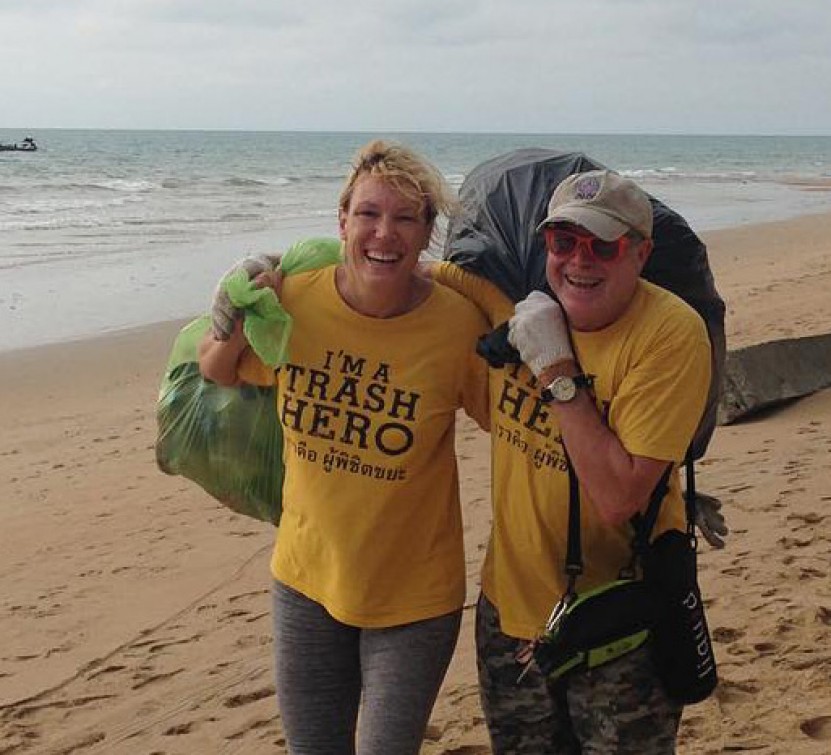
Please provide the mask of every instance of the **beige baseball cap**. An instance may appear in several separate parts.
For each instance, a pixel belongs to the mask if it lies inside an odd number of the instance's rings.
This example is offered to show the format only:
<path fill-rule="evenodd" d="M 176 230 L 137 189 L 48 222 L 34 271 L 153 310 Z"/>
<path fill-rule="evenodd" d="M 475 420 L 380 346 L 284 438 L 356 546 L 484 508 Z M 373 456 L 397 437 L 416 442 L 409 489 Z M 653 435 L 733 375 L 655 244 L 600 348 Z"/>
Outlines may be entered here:
<path fill-rule="evenodd" d="M 537 227 L 537 231 L 550 224 L 557 222 L 569 222 L 581 226 L 605 241 L 614 241 L 632 228 L 646 238 L 652 238 L 653 216 L 652 206 L 648 196 L 635 182 L 609 170 L 594 170 L 570 175 L 557 186 L 550 199 L 546 219 Z"/>

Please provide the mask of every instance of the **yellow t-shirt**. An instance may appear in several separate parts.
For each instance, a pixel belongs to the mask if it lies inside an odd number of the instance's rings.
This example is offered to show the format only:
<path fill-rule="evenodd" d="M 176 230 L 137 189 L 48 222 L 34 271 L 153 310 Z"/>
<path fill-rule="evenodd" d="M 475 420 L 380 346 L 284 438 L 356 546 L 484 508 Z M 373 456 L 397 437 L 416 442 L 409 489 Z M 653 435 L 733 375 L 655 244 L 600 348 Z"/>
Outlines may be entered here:
<path fill-rule="evenodd" d="M 558 427 L 547 405 L 539 400 L 540 387 L 525 365 L 490 371 L 491 410 L 493 530 L 482 573 L 482 589 L 499 610 L 502 631 L 511 636 L 530 639 L 540 634 L 551 609 L 566 589 L 565 566 L 569 494 L 567 468 Z M 642 279 L 632 302 L 622 318 L 600 332 L 571 332 L 582 371 L 595 376 L 595 392 L 599 408 L 609 426 L 630 454 L 675 462 L 681 462 L 702 414 L 710 382 L 710 347 L 703 319 L 678 297 Z M 579 592 L 616 578 L 621 567 L 629 562 L 632 532 L 629 523 L 614 528 L 600 521 L 586 492 L 581 489 L 581 537 L 584 571 L 577 584 Z M 436 278 L 468 293 L 497 322 L 504 317 L 508 298 L 480 288 L 475 277 L 441 266 Z M 662 505 L 653 535 L 672 527 L 685 528 L 684 508 L 677 472 L 671 476 L 670 489 Z"/>
<path fill-rule="evenodd" d="M 487 368 L 475 352 L 476 338 L 488 329 L 486 322 L 474 306 L 452 290 L 436 284 L 426 301 L 412 312 L 386 320 L 358 315 L 343 302 L 334 285 L 335 266 L 285 279 L 281 300 L 294 319 L 288 362 L 277 374 L 278 415 L 283 426 L 285 475 L 282 516 L 272 560 L 273 577 L 323 605 L 339 621 L 361 627 L 392 626 L 445 614 L 464 605 L 465 571 L 454 435 L 456 409 L 463 408 L 487 430 Z M 244 357 L 239 376 L 251 382 L 263 382 L 262 366 Z"/>

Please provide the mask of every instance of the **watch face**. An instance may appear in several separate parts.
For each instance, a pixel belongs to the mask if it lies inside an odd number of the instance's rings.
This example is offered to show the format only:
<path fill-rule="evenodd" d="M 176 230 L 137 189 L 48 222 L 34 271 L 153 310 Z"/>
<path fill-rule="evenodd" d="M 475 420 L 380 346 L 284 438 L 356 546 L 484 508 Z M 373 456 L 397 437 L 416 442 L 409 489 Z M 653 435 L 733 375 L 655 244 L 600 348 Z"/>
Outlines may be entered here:
<path fill-rule="evenodd" d="M 570 401 L 575 397 L 577 389 L 574 379 L 564 376 L 557 377 L 550 385 L 549 389 L 554 400 L 561 402 L 566 402 Z"/>

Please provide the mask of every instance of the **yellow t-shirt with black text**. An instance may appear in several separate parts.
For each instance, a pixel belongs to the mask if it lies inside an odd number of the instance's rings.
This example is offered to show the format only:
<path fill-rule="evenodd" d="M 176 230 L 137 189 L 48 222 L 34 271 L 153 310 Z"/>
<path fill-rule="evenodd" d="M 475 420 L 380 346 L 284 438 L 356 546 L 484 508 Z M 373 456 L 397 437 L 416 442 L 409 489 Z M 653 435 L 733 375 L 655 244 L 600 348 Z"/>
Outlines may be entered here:
<path fill-rule="evenodd" d="M 361 627 L 387 627 L 442 615 L 462 607 L 465 593 L 465 570 L 454 439 L 455 413 L 461 407 L 483 426 L 487 427 L 487 367 L 475 353 L 476 338 L 488 329 L 486 322 L 474 306 L 452 290 L 435 284 L 427 300 L 412 312 L 383 320 L 358 314 L 343 302 L 334 285 L 335 266 L 284 279 L 281 301 L 294 320 L 288 363 L 277 372 L 277 409 L 284 433 L 284 467 L 283 512 L 271 564 L 274 577 L 325 607 L 338 621 Z M 240 378 L 262 384 L 264 366 L 249 356 L 241 363 Z"/>
<path fill-rule="evenodd" d="M 536 378 L 524 364 L 490 370 L 493 527 L 482 574 L 482 590 L 499 611 L 502 632 L 513 637 L 531 639 L 539 635 L 552 608 L 566 589 L 565 565 L 569 494 L 567 466 L 559 430 L 550 407 L 542 402 Z M 622 317 L 607 328 L 592 332 L 571 331 L 576 353 L 583 372 L 593 375 L 596 399 L 604 420 L 630 454 L 672 462 L 681 462 L 702 415 L 710 381 L 710 346 L 703 319 L 678 296 L 640 279 L 635 297 Z M 584 571 L 577 583 L 579 593 L 615 578 L 630 558 L 632 530 L 628 523 L 615 528 L 601 521 L 585 491 L 581 487 L 581 540 Z M 465 293 L 498 323 L 509 317 L 514 305 L 494 287 L 448 263 L 441 265 L 435 278 Z M 672 476 L 653 535 L 673 527 L 685 529 L 686 521 L 677 470 Z"/>

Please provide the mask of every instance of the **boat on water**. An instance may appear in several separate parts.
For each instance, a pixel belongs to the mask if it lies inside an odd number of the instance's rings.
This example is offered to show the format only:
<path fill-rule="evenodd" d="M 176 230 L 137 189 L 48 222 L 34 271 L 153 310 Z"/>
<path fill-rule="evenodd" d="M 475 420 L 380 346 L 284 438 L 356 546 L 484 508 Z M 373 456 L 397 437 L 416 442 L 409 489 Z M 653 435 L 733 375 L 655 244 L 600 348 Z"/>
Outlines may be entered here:
<path fill-rule="evenodd" d="M 0 151 L 9 151 L 32 152 L 37 151 L 38 147 L 35 141 L 32 137 L 26 137 L 20 143 L 4 144 L 0 144 Z"/>

